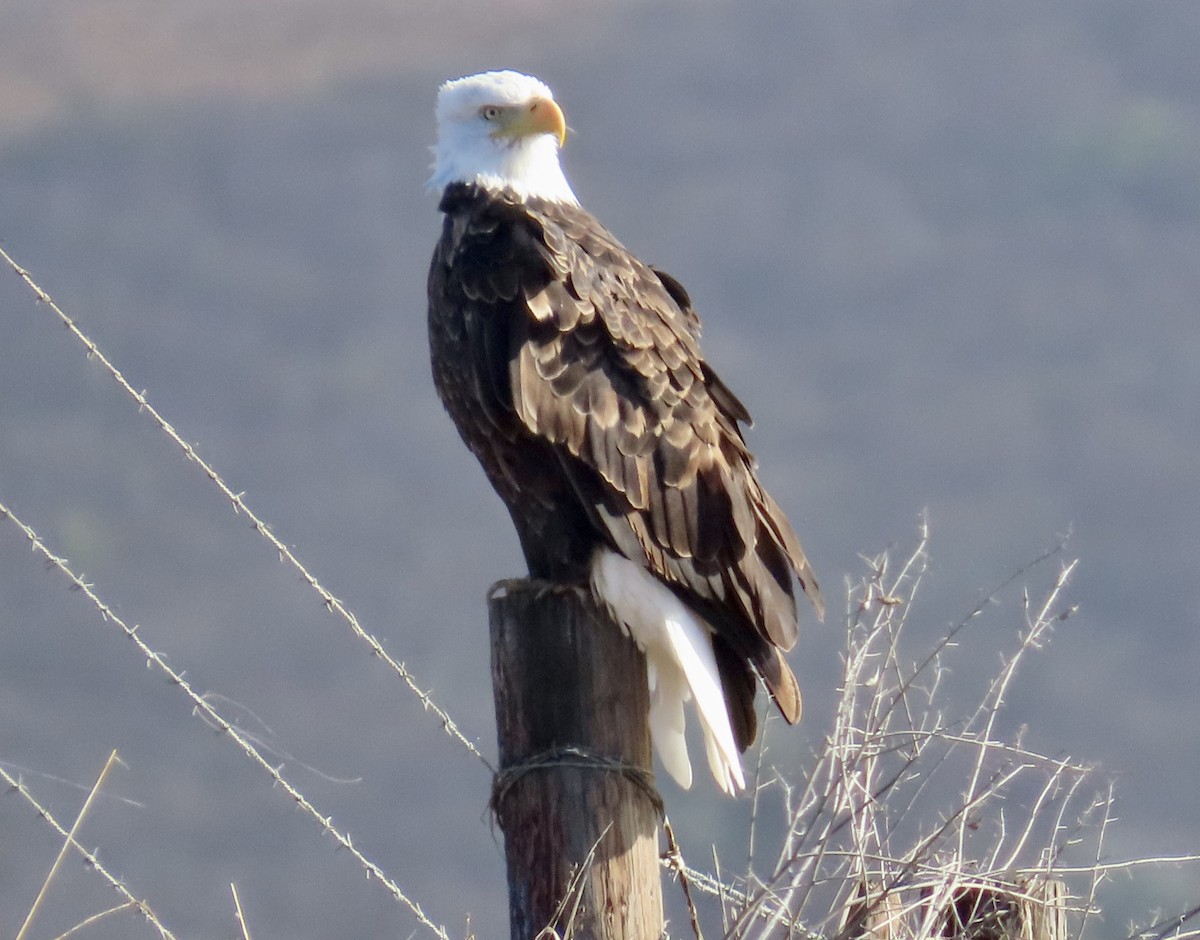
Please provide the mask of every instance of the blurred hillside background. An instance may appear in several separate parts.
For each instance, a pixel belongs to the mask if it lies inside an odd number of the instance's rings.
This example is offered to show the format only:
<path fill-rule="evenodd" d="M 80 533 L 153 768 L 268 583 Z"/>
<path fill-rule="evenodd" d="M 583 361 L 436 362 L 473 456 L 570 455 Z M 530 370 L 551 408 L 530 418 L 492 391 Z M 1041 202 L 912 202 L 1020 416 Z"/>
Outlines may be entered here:
<path fill-rule="evenodd" d="M 1022 673 L 1002 730 L 1046 752 L 1095 761 L 1119 788 L 1112 857 L 1190 853 L 1199 845 L 1200 607 L 1194 582 L 1200 555 L 1200 65 L 1200 6 L 1190 2 L 932 3 L 399 3 L 380 0 L 6 0 L 0 12 L 0 240 L 165 415 L 491 756 L 495 751 L 483 595 L 490 582 L 524 570 L 506 515 L 440 409 L 428 375 L 423 278 L 440 222 L 426 184 L 437 84 L 488 67 L 517 67 L 549 82 L 574 129 L 563 156 L 576 193 L 631 249 L 684 282 L 706 322 L 705 354 L 758 420 L 749 441 L 816 566 L 832 612 L 824 626 L 807 619 L 793 661 L 807 700 L 804 724 L 772 735 L 772 759 L 794 774 L 830 724 L 845 580 L 862 576 L 862 555 L 909 544 L 927 509 L 933 566 L 916 609 L 926 641 L 1065 532 L 1081 564 L 1070 593 L 1082 610 Z M 506 935 L 502 848 L 484 813 L 491 778 L 357 642 L 11 274 L 0 277 L 0 496 L 196 685 L 238 703 L 241 722 L 270 737 L 298 785 L 453 934 Z M 113 747 L 125 760 L 80 835 L 181 936 L 234 935 L 228 884 L 236 882 L 255 937 L 407 936 L 414 922 L 217 734 L 33 554 L 16 528 L 0 523 L 0 762 L 68 819 Z M 16 798 L 0 796 L 0 935 L 19 925 L 57 848 L 51 833 Z M 750 813 L 700 777 L 691 794 L 662 783 L 689 860 L 704 867 L 714 842 L 738 864 Z M 1123 937 L 1126 918 L 1195 901 L 1195 870 L 1114 884 L 1107 931 Z M 76 864 L 39 925 L 60 931 L 109 903 L 109 891 Z M 983 639 L 978 676 L 992 675 L 1009 634 Z M 966 691 L 977 677 L 966 668 L 950 678 Z M 131 936 L 127 921 L 95 936 Z"/>

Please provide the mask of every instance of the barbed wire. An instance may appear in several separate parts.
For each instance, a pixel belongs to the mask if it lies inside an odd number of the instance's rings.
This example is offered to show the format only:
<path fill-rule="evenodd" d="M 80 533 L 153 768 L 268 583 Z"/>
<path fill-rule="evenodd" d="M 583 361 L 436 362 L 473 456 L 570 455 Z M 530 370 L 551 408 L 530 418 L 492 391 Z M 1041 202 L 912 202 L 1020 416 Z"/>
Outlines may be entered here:
<path fill-rule="evenodd" d="M 826 742 L 818 767 L 797 805 L 783 780 L 794 830 L 788 833 L 778 870 L 766 881 L 752 875 L 734 882 L 687 867 L 676 845 L 661 863 L 694 889 L 717 898 L 745 933 L 765 921 L 765 935 L 786 920 L 789 929 L 816 937 L 824 923 L 800 924 L 808 897 L 818 885 L 836 882 L 850 888 L 856 874 L 886 876 L 883 894 L 918 896 L 950 886 L 990 885 L 990 875 L 1048 877 L 1091 875 L 1090 889 L 1067 908 L 1079 917 L 1077 937 L 1097 911 L 1096 890 L 1102 877 L 1146 865 L 1189 864 L 1200 860 L 1193 855 L 1102 862 L 1101 851 L 1112 805 L 1112 793 L 1082 810 L 1074 830 L 1067 819 L 1068 806 L 1075 812 L 1078 789 L 1092 768 L 1067 758 L 1045 756 L 995 737 L 995 721 L 1019 660 L 1076 608 L 1054 609 L 1076 562 L 1064 562 L 1038 604 L 1024 593 L 1025 632 L 965 725 L 955 731 L 919 708 L 910 714 L 910 696 L 933 697 L 942 676 L 941 657 L 1000 590 L 1063 550 L 1062 542 L 1021 568 L 954 625 L 922 660 L 902 670 L 896 658 L 896 644 L 925 567 L 926 524 L 922 521 L 920 545 L 893 573 L 886 555 L 866 560 L 873 573 L 857 590 L 847 590 L 847 623 L 850 633 L 838 729 Z M 0 256 L 132 399 L 210 480 L 230 503 L 322 599 L 329 612 L 337 614 L 442 722 L 443 730 L 494 772 L 489 762 L 411 676 L 321 583 L 194 449 L 15 261 L 0 247 Z M 919 779 L 913 757 L 895 778 L 881 776 L 876 764 L 883 758 L 910 747 L 916 753 L 933 743 L 974 753 L 963 801 L 935 830 L 899 852 L 889 845 L 896 814 L 879 808 L 881 798 Z M 437 936 L 446 940 L 446 930 L 436 924 L 341 833 L 262 754 L 242 732 L 140 639 L 137 626 L 129 627 L 35 533 L 0 502 L 0 521 L 7 515 L 51 565 L 60 569 L 106 619 L 114 621 L 137 646 L 149 665 L 158 667 L 193 700 L 194 712 L 213 728 L 228 734 L 290 797 Z M 1030 770 L 1046 774 L 1024 824 L 1010 831 L 1002 811 L 998 818 L 998 841 L 989 858 L 970 860 L 964 842 L 981 824 L 973 811 L 984 803 L 999 803 L 1008 784 Z M 1061 852 L 1078 841 L 1076 829 L 1095 824 L 1095 812 L 1101 812 L 1093 865 L 1063 865 Z M 1035 842 L 1035 826 L 1050 819 L 1049 843 L 1036 866 L 1016 868 L 1017 859 Z M 1151 927 L 1177 938 L 1196 936 L 1199 932 L 1178 932 L 1199 908 Z M 60 833 L 68 836 L 2 766 L 0 778 L 19 790 Z M 846 828 L 852 830 L 847 846 L 835 844 L 829 837 Z M 920 781 L 900 809 L 912 807 L 926 786 Z M 940 752 L 925 760 L 935 771 L 947 758 Z M 815 849 L 803 841 L 810 832 L 820 835 Z M 145 905 L 123 892 L 128 907 Z M 922 899 L 927 918 L 936 905 Z M 993 757 L 1004 759 L 1000 771 L 991 766 Z M 95 865 L 116 888 L 121 883 Z M 931 686 L 918 685 L 918 677 L 930 677 Z M 898 728 L 888 723 L 899 714 Z"/>
<path fill-rule="evenodd" d="M 446 930 L 429 919 L 419 903 L 410 897 L 374 862 L 370 860 L 354 845 L 350 836 L 333 825 L 332 817 L 321 814 L 310 800 L 275 767 L 262 754 L 238 728 L 221 714 L 206 696 L 196 691 L 182 672 L 169 665 L 163 656 L 149 646 L 140 636 L 140 625 L 130 626 L 70 566 L 67 560 L 54 554 L 31 527 L 16 516 L 8 506 L 0 501 L 0 521 L 7 519 L 22 531 L 34 552 L 42 556 L 49 566 L 58 570 L 71 582 L 71 588 L 83 594 L 100 614 L 102 620 L 114 623 L 134 645 L 146 660 L 148 666 L 160 670 L 171 684 L 179 688 L 193 704 L 193 713 L 218 731 L 233 740 L 243 753 L 264 770 L 304 813 L 321 825 L 322 831 L 353 856 L 369 877 L 377 879 L 395 899 L 405 906 L 420 923 L 442 940 L 449 940 Z M 8 779 L 7 771 L 0 768 L 0 772 Z"/>
<path fill-rule="evenodd" d="M 212 465 L 199 454 L 149 401 L 145 391 L 136 390 L 117 367 L 58 305 L 46 291 L 37 284 L 27 270 L 20 265 L 0 246 L 0 256 L 31 290 L 38 302 L 47 307 L 85 348 L 88 358 L 99 363 L 137 405 L 173 443 L 179 447 L 186 459 L 196 464 L 229 502 L 236 513 L 246 516 L 253 528 L 277 551 L 280 561 L 291 565 L 308 585 L 318 594 L 327 610 L 343 619 L 357 638 L 369 646 L 372 654 L 391 668 L 417 698 L 424 710 L 435 715 L 446 734 L 463 746 L 494 775 L 495 769 L 474 743 L 463 734 L 448 713 L 432 699 L 430 692 L 422 689 L 404 663 L 395 659 L 375 636 L 363 628 L 355 615 L 313 575 L 294 553 L 247 504 L 242 493 L 234 491 Z"/>

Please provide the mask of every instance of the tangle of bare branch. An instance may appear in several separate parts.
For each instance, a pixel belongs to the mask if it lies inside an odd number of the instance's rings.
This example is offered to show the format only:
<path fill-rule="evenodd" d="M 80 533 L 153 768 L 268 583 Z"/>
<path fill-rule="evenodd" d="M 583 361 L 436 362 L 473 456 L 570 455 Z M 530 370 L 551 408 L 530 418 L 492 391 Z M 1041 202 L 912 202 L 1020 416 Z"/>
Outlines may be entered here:
<path fill-rule="evenodd" d="M 1200 855 L 1116 862 L 1104 860 L 1104 844 L 1112 818 L 1112 786 L 1092 792 L 1090 766 L 1066 757 L 1045 755 L 997 733 L 999 718 L 1023 658 L 1044 645 L 1053 629 L 1076 611 L 1062 599 L 1077 562 L 1063 557 L 1063 542 L 1035 558 L 969 610 L 912 663 L 906 659 L 903 639 L 927 565 L 928 528 L 922 523 L 916 548 L 896 566 L 887 554 L 867 559 L 867 576 L 848 590 L 843 670 L 833 728 L 803 774 L 779 774 L 771 788 L 782 798 L 788 822 L 767 876 L 759 876 L 751 866 L 743 877 L 729 880 L 688 869 L 676 849 L 664 864 L 685 875 L 692 891 L 718 898 L 729 938 L 909 939 L 943 935 L 949 913 L 1002 896 L 1035 910 L 1053 903 L 1065 939 L 1068 917 L 1078 939 L 1098 912 L 1098 888 L 1111 874 L 1152 864 L 1198 864 Z M 967 651 L 967 629 L 995 606 L 995 599 L 1026 577 L 1049 581 L 1039 595 L 1021 594 L 1022 621 L 1013 632 L 1016 644 L 965 719 L 950 721 L 940 708 L 943 680 L 952 657 Z M 1160 920 L 1135 936 L 1177 940 L 1196 935 L 1183 929 L 1195 914 Z"/>

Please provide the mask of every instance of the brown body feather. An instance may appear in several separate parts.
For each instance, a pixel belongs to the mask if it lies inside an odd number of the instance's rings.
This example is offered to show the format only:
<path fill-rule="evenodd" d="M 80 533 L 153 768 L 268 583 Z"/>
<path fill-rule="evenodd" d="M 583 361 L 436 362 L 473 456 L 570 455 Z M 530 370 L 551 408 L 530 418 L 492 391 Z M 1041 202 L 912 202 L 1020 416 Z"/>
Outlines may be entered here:
<path fill-rule="evenodd" d="M 714 645 L 737 744 L 743 750 L 755 739 L 754 672 L 762 676 L 785 719 L 795 723 L 801 715 L 800 692 L 783 655 L 797 639 L 793 575 L 821 615 L 822 603 L 810 566 L 786 517 L 760 485 L 738 424 L 750 422 L 746 409 L 703 360 L 699 346 L 699 322 L 685 291 L 674 279 L 639 262 L 588 213 L 577 207 L 452 183 L 443 194 L 444 227 L 429 275 L 429 325 L 434 381 L 446 407 L 513 517 L 532 576 L 581 581 L 597 547 L 610 547 L 647 568 L 714 627 Z"/>

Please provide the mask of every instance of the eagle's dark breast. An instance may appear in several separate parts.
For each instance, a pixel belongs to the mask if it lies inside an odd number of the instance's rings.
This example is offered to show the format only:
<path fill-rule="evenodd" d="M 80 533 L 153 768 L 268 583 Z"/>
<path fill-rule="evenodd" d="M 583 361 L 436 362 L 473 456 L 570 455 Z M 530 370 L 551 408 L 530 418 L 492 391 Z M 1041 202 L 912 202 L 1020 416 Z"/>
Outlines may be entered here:
<path fill-rule="evenodd" d="M 510 511 L 533 577 L 580 581 L 597 546 L 608 546 L 646 567 L 715 627 L 714 644 L 739 747 L 754 740 L 754 669 L 763 676 L 784 717 L 795 722 L 801 713 L 798 687 L 782 655 L 797 639 L 792 574 L 820 610 L 818 588 L 799 544 L 783 513 L 759 484 L 739 427 L 750 415 L 704 361 L 699 349 L 699 321 L 679 283 L 633 258 L 590 214 L 576 207 L 453 183 L 442 196 L 443 228 L 429 274 L 429 328 L 434 382 L 458 429 Z"/>

